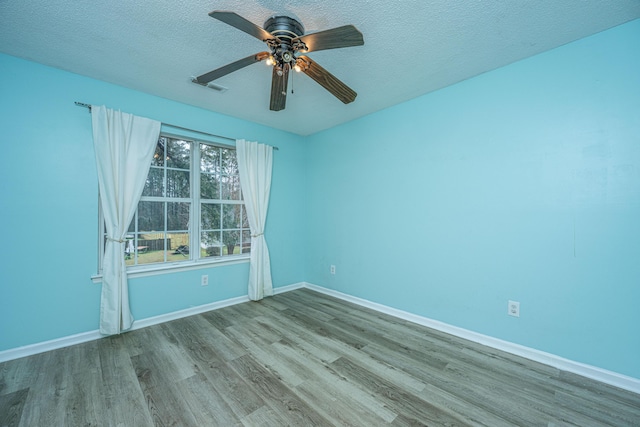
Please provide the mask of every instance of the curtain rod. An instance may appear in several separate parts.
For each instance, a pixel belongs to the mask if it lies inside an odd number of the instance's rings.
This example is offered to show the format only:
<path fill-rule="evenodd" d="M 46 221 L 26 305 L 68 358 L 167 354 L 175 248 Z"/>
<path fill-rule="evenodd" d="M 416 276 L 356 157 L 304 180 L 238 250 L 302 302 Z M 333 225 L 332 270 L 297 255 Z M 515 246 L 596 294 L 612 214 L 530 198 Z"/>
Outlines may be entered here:
<path fill-rule="evenodd" d="M 220 138 L 235 142 L 235 139 L 219 135 L 217 135 L 201 131 L 191 129 L 171 124 L 167 123 L 162 123 L 165 125 L 174 128 L 190 132 L 194 132 L 200 134 L 209 136 L 217 138 Z M 91 111 L 91 106 L 92 105 L 76 101 L 75 100 L 75 105 L 80 107 L 84 107 Z M 279 148 L 273 145 L 273 150 L 279 150 Z"/>

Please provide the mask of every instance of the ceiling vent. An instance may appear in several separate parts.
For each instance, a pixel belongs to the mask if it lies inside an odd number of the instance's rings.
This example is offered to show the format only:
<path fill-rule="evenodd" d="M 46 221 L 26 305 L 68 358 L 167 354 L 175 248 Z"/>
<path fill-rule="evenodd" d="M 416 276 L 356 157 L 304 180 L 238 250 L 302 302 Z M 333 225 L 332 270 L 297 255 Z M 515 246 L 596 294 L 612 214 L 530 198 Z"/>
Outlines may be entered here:
<path fill-rule="evenodd" d="M 228 88 L 214 83 L 213 82 L 209 82 L 204 84 L 199 82 L 195 77 L 192 77 L 191 80 L 192 82 L 197 83 L 203 86 L 205 86 L 216 91 L 221 93 L 225 92 L 229 89 Z"/>
<path fill-rule="evenodd" d="M 219 92 L 225 92 L 229 89 L 228 88 L 211 82 L 210 82 L 207 85 L 207 87 Z"/>

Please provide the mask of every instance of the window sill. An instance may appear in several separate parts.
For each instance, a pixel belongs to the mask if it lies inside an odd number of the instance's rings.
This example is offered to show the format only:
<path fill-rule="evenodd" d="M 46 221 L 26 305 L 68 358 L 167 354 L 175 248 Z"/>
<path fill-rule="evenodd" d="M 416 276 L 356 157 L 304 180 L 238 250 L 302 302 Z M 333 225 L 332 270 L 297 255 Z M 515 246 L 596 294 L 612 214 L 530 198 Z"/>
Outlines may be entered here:
<path fill-rule="evenodd" d="M 128 278 L 134 278 L 181 272 L 186 271 L 225 266 L 250 262 L 250 256 L 235 256 L 231 258 L 213 260 L 181 262 L 168 265 L 167 264 L 141 267 L 137 267 L 127 270 L 127 274 Z M 93 283 L 102 283 L 102 274 L 98 274 L 90 277 Z"/>

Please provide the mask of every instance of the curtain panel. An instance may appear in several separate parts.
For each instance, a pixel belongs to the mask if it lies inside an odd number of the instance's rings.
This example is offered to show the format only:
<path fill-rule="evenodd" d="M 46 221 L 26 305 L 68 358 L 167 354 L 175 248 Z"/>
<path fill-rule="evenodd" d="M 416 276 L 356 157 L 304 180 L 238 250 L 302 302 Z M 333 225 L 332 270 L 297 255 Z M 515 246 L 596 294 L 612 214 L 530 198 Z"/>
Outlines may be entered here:
<path fill-rule="evenodd" d="M 133 320 L 129 305 L 128 283 L 125 260 L 125 238 L 142 193 L 160 132 L 161 122 L 109 109 L 103 106 L 91 105 L 94 145 L 95 149 L 101 205 L 105 221 L 107 239 L 102 262 L 102 288 L 100 310 L 100 333 L 107 335 L 117 334 L 131 328 Z"/>
<path fill-rule="evenodd" d="M 273 147 L 263 144 L 241 140 L 236 140 L 236 151 L 241 187 L 251 233 L 251 249 L 250 268 L 248 288 L 248 297 L 252 300 L 260 300 L 265 296 L 269 296 L 273 294 L 269 252 L 264 234 L 264 230 L 269 202 L 272 171 L 272 161 Z"/>

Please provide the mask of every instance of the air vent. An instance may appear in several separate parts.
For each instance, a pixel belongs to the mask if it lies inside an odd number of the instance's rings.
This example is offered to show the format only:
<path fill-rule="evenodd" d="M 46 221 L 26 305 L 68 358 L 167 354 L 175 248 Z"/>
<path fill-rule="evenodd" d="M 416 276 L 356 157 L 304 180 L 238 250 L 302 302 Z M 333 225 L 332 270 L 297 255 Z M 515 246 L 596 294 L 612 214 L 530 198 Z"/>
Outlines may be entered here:
<path fill-rule="evenodd" d="M 209 88 L 221 93 L 225 92 L 229 89 L 225 87 L 211 82 L 206 83 L 198 81 L 197 77 L 192 77 L 191 80 L 192 82 Z"/>
<path fill-rule="evenodd" d="M 220 85 L 209 82 L 207 85 L 207 87 L 216 91 L 221 92 L 219 93 L 225 92 L 229 89 L 228 88 Z"/>

